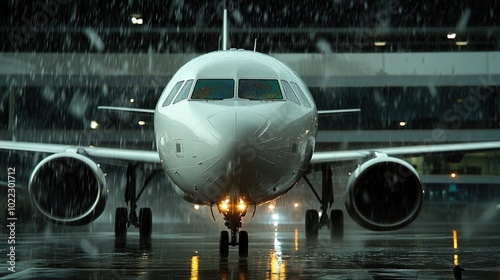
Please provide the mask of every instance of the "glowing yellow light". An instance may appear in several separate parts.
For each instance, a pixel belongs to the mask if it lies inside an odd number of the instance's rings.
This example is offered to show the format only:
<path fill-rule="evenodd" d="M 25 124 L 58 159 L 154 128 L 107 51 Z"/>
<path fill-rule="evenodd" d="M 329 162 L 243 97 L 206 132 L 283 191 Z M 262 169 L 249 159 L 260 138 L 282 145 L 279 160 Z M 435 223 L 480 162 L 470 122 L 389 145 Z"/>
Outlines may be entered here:
<path fill-rule="evenodd" d="M 458 248 L 458 242 L 457 231 L 455 230 L 452 231 L 453 243 L 453 248 L 456 249 Z"/>
<path fill-rule="evenodd" d="M 295 203 L 294 206 L 296 209 L 299 205 L 299 203 Z"/>
<path fill-rule="evenodd" d="M 192 280 L 196 280 L 199 279 L 199 257 L 197 256 L 192 256 L 191 261 L 191 275 L 190 279 Z"/>
<path fill-rule="evenodd" d="M 407 123 L 403 121 L 402 121 L 398 124 L 402 127 L 405 127 Z"/>
<path fill-rule="evenodd" d="M 447 33 L 447 38 L 450 39 L 455 39 L 457 34 L 455 33 L 449 33 L 448 35 Z"/>
<path fill-rule="evenodd" d="M 454 172 L 453 172 L 450 174 L 451 178 L 456 178 L 457 174 Z"/>
<path fill-rule="evenodd" d="M 374 43 L 374 47 L 375 46 L 379 47 L 386 46 L 386 42 L 384 41 L 375 41 Z"/>
<path fill-rule="evenodd" d="M 245 210 L 247 206 L 246 207 L 245 200 L 244 202 L 241 198 L 239 201 L 239 202 L 238 206 L 237 206 L 240 211 L 244 211 Z"/>
<path fill-rule="evenodd" d="M 224 212 L 228 211 L 230 207 L 229 202 L 230 204 L 230 200 L 231 199 L 227 198 L 226 199 L 220 202 L 218 206 L 219 207 L 219 211 Z"/>
<path fill-rule="evenodd" d="M 134 103 L 135 101 L 134 97 L 133 99 L 132 97 L 129 101 L 131 102 L 129 103 Z"/>
<path fill-rule="evenodd" d="M 294 235 L 294 245 L 295 245 L 294 247 L 295 251 L 298 251 L 299 245 L 299 240 L 298 242 L 299 237 L 298 228 L 295 228 Z"/>
<path fill-rule="evenodd" d="M 147 123 L 146 122 L 141 120 L 139 122 L 138 120 L 138 125 L 143 126 Z"/>
<path fill-rule="evenodd" d="M 272 204 L 270 204 L 269 207 L 270 210 L 274 210 L 275 206 Z"/>
<path fill-rule="evenodd" d="M 194 207 L 194 209 L 198 210 L 200 207 L 198 204 L 195 204 Z"/>
<path fill-rule="evenodd" d="M 454 256 L 454 264 L 455 266 L 459 265 L 458 255 L 456 253 Z"/>
<path fill-rule="evenodd" d="M 219 209 L 222 211 L 226 211 L 230 208 L 229 207 L 228 203 L 223 202 L 219 205 Z"/>

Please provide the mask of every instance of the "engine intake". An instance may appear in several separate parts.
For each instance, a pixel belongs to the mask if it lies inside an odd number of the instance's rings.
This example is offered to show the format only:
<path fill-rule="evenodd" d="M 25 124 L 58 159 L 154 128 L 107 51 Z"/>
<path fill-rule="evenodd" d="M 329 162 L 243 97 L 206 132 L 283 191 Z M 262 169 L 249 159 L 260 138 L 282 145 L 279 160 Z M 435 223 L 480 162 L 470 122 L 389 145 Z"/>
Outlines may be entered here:
<path fill-rule="evenodd" d="M 349 214 L 358 224 L 368 229 L 376 231 L 394 230 L 402 228 L 410 224 L 418 215 L 422 206 L 423 198 L 423 190 L 421 181 L 415 169 L 408 163 L 400 159 L 385 156 L 371 159 L 359 166 L 351 175 L 348 181 L 346 190 L 345 201 L 346 207 Z"/>
<path fill-rule="evenodd" d="M 30 199 L 35 209 L 39 213 L 45 218 L 55 223 L 69 225 L 83 225 L 91 222 L 101 215 L 104 209 L 107 197 L 107 185 L 104 174 L 98 165 L 89 158 L 77 153 L 61 153 L 49 156 L 40 162 L 35 168 L 30 178 L 28 188 Z"/>

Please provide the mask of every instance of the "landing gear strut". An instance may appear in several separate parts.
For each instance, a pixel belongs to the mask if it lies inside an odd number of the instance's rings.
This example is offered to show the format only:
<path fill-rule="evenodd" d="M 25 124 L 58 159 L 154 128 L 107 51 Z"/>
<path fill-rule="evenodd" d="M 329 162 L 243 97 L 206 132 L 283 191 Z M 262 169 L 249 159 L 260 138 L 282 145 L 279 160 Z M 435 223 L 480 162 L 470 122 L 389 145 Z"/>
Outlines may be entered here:
<path fill-rule="evenodd" d="M 158 174 L 161 170 L 153 171 L 146 179 L 139 193 L 136 196 L 136 173 L 137 165 L 129 164 L 127 170 L 126 177 L 127 175 L 127 181 L 125 191 L 125 202 L 130 206 L 130 213 L 126 207 L 120 207 L 116 209 L 115 216 L 115 236 L 117 240 L 125 240 L 127 235 L 127 227 L 133 226 L 139 229 L 140 241 L 146 241 L 150 240 L 152 231 L 152 213 L 151 208 L 140 208 L 139 215 L 136 214 L 137 206 L 137 201 L 140 197 L 145 189 L 156 174 Z"/>
<path fill-rule="evenodd" d="M 305 224 L 306 238 L 309 241 L 313 241 L 317 240 L 319 229 L 325 226 L 330 229 L 330 235 L 332 240 L 338 240 L 343 238 L 344 232 L 343 210 L 332 209 L 329 217 L 327 213 L 328 209 L 334 204 L 334 198 L 332 176 L 332 171 L 330 166 L 326 165 L 322 165 L 321 169 L 322 175 L 322 196 L 320 197 L 308 179 L 305 175 L 303 177 L 308 185 L 311 189 L 320 203 L 321 205 L 321 217 L 319 217 L 318 211 L 314 209 L 306 210 Z"/>
<path fill-rule="evenodd" d="M 221 203 L 222 204 L 217 205 L 220 213 L 224 214 L 225 224 L 230 230 L 230 237 L 228 231 L 224 230 L 220 232 L 219 249 L 219 254 L 221 258 L 227 258 L 229 254 L 229 246 L 236 247 L 234 246 L 239 246 L 239 257 L 244 258 L 248 257 L 248 234 L 246 231 L 242 231 L 238 230 L 242 227 L 242 218 L 246 213 L 246 205 L 243 200 L 237 200 L 235 199 L 231 201 L 239 201 L 239 204 L 234 203 L 230 203 L 230 199 L 227 199 Z"/>

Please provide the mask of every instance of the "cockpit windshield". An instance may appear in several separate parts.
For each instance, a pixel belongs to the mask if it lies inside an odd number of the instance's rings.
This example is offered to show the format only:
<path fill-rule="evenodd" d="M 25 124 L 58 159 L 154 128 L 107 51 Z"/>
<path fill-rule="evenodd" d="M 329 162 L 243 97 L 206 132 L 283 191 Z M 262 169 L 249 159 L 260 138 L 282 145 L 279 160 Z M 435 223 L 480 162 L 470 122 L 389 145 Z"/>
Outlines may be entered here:
<path fill-rule="evenodd" d="M 283 98 L 278 80 L 262 79 L 240 79 L 238 86 L 238 97 L 241 98 L 253 100 L 282 100 Z"/>
<path fill-rule="evenodd" d="M 206 100 L 206 99 L 213 100 L 220 100 L 234 97 L 234 80 L 230 79 L 198 79 L 191 97 L 192 100 L 201 100 L 199 99 Z"/>

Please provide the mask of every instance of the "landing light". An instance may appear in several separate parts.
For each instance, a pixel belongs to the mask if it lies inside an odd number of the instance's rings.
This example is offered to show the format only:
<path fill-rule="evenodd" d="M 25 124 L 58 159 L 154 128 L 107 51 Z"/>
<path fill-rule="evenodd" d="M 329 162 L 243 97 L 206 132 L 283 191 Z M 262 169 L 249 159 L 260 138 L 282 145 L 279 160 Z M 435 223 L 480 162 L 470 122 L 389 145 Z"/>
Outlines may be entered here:
<path fill-rule="evenodd" d="M 373 46 L 380 47 L 386 46 L 386 42 L 384 41 L 375 41 L 374 44 L 375 45 Z"/>
<path fill-rule="evenodd" d="M 142 121 L 138 121 L 138 125 L 143 126 L 147 123 L 146 122 L 141 120 Z"/>
<path fill-rule="evenodd" d="M 195 210 L 197 210 L 201 207 L 197 204 L 195 204 L 194 207 Z"/>
<path fill-rule="evenodd" d="M 448 40 L 449 38 L 450 40 L 455 39 L 457 34 L 455 33 L 448 33 L 447 36 Z"/>
<path fill-rule="evenodd" d="M 134 103 L 135 101 L 134 97 L 133 99 L 132 97 L 129 101 L 130 103 Z"/>
<path fill-rule="evenodd" d="M 218 208 L 220 212 L 227 212 L 235 206 L 235 207 L 237 211 L 242 213 L 246 211 L 247 207 L 247 205 L 244 199 L 240 198 L 238 201 L 238 203 L 232 206 L 231 207 L 231 202 L 229 198 L 226 199 L 222 201 L 218 204 Z"/>
<path fill-rule="evenodd" d="M 457 176 L 456 172 L 452 172 L 451 174 L 450 172 L 450 177 L 452 178 L 456 178 Z"/>
<path fill-rule="evenodd" d="M 229 201 L 231 200 L 227 199 L 223 201 L 219 204 L 219 210 L 222 211 L 228 211 L 229 209 Z"/>
<path fill-rule="evenodd" d="M 245 202 L 241 199 L 240 199 L 237 208 L 238 206 L 238 210 L 243 211 L 245 210 L 247 206 Z"/>
<path fill-rule="evenodd" d="M 299 205 L 299 203 L 295 203 L 294 206 L 296 209 Z"/>
<path fill-rule="evenodd" d="M 407 123 L 404 121 L 402 121 L 399 123 L 400 127 L 405 127 Z"/>

